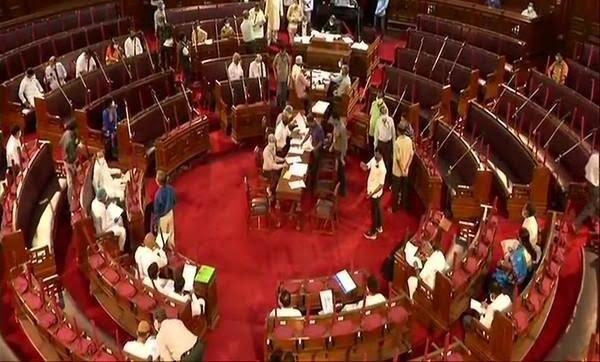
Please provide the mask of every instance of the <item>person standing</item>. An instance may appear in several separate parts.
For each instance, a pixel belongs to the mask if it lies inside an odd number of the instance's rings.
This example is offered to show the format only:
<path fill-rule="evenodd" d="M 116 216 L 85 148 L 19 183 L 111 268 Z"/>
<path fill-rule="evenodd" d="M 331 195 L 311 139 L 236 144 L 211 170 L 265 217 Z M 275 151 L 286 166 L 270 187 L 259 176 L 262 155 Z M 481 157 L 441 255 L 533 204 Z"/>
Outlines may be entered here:
<path fill-rule="evenodd" d="M 18 171 L 21 167 L 21 152 L 22 148 L 21 137 L 21 129 L 19 125 L 14 125 L 11 129 L 11 134 L 7 142 L 6 147 L 6 157 L 7 167 L 11 169 L 13 174 L 16 175 Z"/>
<path fill-rule="evenodd" d="M 310 98 L 308 93 L 310 89 L 311 84 L 303 68 L 301 69 L 294 78 L 294 89 L 297 97 L 300 101 L 301 99 L 304 109 L 306 115 L 309 111 Z"/>
<path fill-rule="evenodd" d="M 64 66 L 61 62 L 57 62 L 55 56 L 51 56 L 45 69 L 44 81 L 50 90 L 54 90 L 58 88 L 66 83 L 67 72 Z"/>
<path fill-rule="evenodd" d="M 378 0 L 377 3 L 374 15 L 374 19 L 373 26 L 376 30 L 377 29 L 379 24 L 379 29 L 382 35 L 383 34 L 385 33 L 386 21 L 386 14 L 387 8 L 389 4 L 389 0 Z"/>
<path fill-rule="evenodd" d="M 176 204 L 176 196 L 174 188 L 167 183 L 167 176 L 165 172 L 161 170 L 158 170 L 155 178 L 158 188 L 154 196 L 154 210 L 153 221 L 158 235 L 162 235 L 161 240 L 168 240 L 169 248 L 174 249 L 175 245 L 174 214 L 174 208 Z"/>
<path fill-rule="evenodd" d="M 249 15 L 252 25 L 253 32 L 253 36 L 254 40 L 259 40 L 264 39 L 264 27 L 266 20 L 265 14 L 261 8 L 264 4 L 258 1 L 253 8 L 249 10 Z"/>
<path fill-rule="evenodd" d="M 93 56 L 93 53 L 91 49 L 86 49 L 79 55 L 76 61 L 76 77 L 78 77 L 93 71 L 97 69 L 97 65 L 96 61 Z"/>
<path fill-rule="evenodd" d="M 288 33 L 290 44 L 294 44 L 294 38 L 298 30 L 299 24 L 301 23 L 303 16 L 303 9 L 300 3 L 301 0 L 295 0 L 289 7 L 287 11 L 288 29 Z"/>
<path fill-rule="evenodd" d="M 143 48 L 141 42 L 134 29 L 131 29 L 130 32 L 129 37 L 125 40 L 124 45 L 124 53 L 126 58 L 134 57 L 143 53 Z"/>
<path fill-rule="evenodd" d="M 267 78 L 266 67 L 263 61 L 262 56 L 261 54 L 257 54 L 255 60 L 250 63 L 249 68 L 249 72 L 248 77 L 251 78 Z"/>
<path fill-rule="evenodd" d="M 232 57 L 232 61 L 229 65 L 227 69 L 228 80 L 231 81 L 229 82 L 239 80 L 244 77 L 244 74 L 243 69 L 241 63 L 241 58 L 240 54 L 236 52 L 237 53 L 234 53 Z"/>
<path fill-rule="evenodd" d="M 177 48 L 177 70 L 183 74 L 183 80 L 184 84 L 191 82 L 191 55 L 188 43 L 187 37 L 184 33 L 180 33 L 178 37 Z"/>
<path fill-rule="evenodd" d="M 102 113 L 102 129 L 104 137 L 105 149 L 105 153 L 106 155 L 115 159 L 117 158 L 117 125 L 118 121 L 117 106 L 116 102 L 111 98 L 107 100 L 105 108 Z"/>
<path fill-rule="evenodd" d="M 277 88 L 276 92 L 277 102 L 278 109 L 282 109 L 285 105 L 288 99 L 288 80 L 290 72 L 291 62 L 291 57 L 287 52 L 284 46 L 280 46 L 279 51 L 276 55 L 273 60 L 273 68 L 276 80 L 277 80 Z"/>
<path fill-rule="evenodd" d="M 253 25 L 250 19 L 249 11 L 244 9 L 243 14 L 243 20 L 240 25 L 240 29 L 243 41 L 247 52 L 251 54 L 256 52 L 256 47 L 255 42 Z"/>
<path fill-rule="evenodd" d="M 345 119 L 340 118 L 337 114 L 332 114 L 330 121 L 333 125 L 333 138 L 332 143 L 329 149 L 330 152 L 335 151 L 338 162 L 337 176 L 340 186 L 339 191 L 341 196 L 346 196 L 347 191 L 346 186 L 346 172 L 345 174 L 346 157 L 348 146 L 348 132 L 347 132 Z"/>
<path fill-rule="evenodd" d="M 319 117 L 315 118 L 310 112 L 306 118 L 309 127 L 309 131 L 301 143 L 300 147 L 304 147 L 305 143 L 310 140 L 311 157 L 311 161 L 309 165 L 310 169 L 309 182 L 311 186 L 315 184 L 316 177 L 320 162 L 322 148 L 325 140 L 325 134 Z"/>
<path fill-rule="evenodd" d="M 412 140 L 407 134 L 408 123 L 400 122 L 398 129 L 398 136 L 394 142 L 392 176 L 392 206 L 391 210 L 394 214 L 399 210 L 401 206 L 406 210 L 408 207 L 408 178 L 410 167 L 414 154 L 414 148 Z"/>
<path fill-rule="evenodd" d="M 65 125 L 65 130 L 59 142 L 62 148 L 64 156 L 65 173 L 66 177 L 68 200 L 72 200 L 73 184 L 73 179 L 75 176 L 76 168 L 76 164 L 79 152 L 80 142 L 76 129 L 76 124 L 73 120 Z"/>
<path fill-rule="evenodd" d="M 555 57 L 555 61 L 553 62 L 547 70 L 547 75 L 559 84 L 564 85 L 569 72 L 569 68 L 567 64 L 563 59 L 562 55 L 558 52 Z"/>
<path fill-rule="evenodd" d="M 369 125 L 368 142 L 372 146 L 374 143 L 374 136 L 377 125 L 382 113 L 382 110 L 387 107 L 384 100 L 384 94 L 382 90 L 379 90 L 376 95 L 376 99 L 372 102 L 369 113 L 370 117 Z M 371 158 L 373 153 L 370 153 Z"/>
<path fill-rule="evenodd" d="M 396 138 L 394 121 L 388 114 L 387 106 L 386 108 L 384 108 L 380 118 L 377 123 L 377 127 L 375 128 L 374 141 L 373 147 L 380 150 L 387 169 L 391 170 L 393 157 L 393 144 Z M 390 178 L 388 174 L 388 182 Z"/>
<path fill-rule="evenodd" d="M 386 175 L 386 167 L 381 152 L 375 147 L 374 156 L 367 164 L 361 162 L 360 167 L 365 171 L 369 171 L 369 174 L 367 182 L 367 193 L 366 197 L 371 201 L 371 211 L 372 225 L 369 231 L 363 234 L 364 237 L 371 240 L 375 240 L 383 231 L 383 214 L 381 210 L 381 200 L 383 193 Z"/>
<path fill-rule="evenodd" d="M 164 2 L 161 0 L 155 3 L 157 8 L 154 13 L 154 27 L 155 33 L 158 38 L 158 28 L 163 25 L 166 21 L 166 15 L 165 6 Z"/>
<path fill-rule="evenodd" d="M 20 83 L 18 95 L 24 107 L 29 109 L 33 109 L 35 105 L 34 101 L 36 97 L 43 98 L 44 91 L 41 85 L 36 77 L 34 70 L 30 67 L 26 72 L 25 76 Z"/>
<path fill-rule="evenodd" d="M 586 204 L 575 220 L 574 228 L 577 233 L 585 221 L 589 218 L 598 217 L 598 212 L 600 209 L 600 182 L 599 158 L 599 154 L 597 150 L 594 150 L 585 166 L 585 175 L 588 185 L 588 199 Z"/>
<path fill-rule="evenodd" d="M 167 319 L 167 315 L 164 309 L 160 308 L 153 312 L 154 322 L 154 327 L 157 332 L 156 340 L 158 345 L 161 361 L 187 361 L 202 362 L 204 359 L 204 346 L 201 340 L 187 328 L 181 320 L 177 319 Z"/>
<path fill-rule="evenodd" d="M 159 46 L 160 51 L 159 56 L 160 65 L 165 69 L 172 67 L 173 63 L 172 56 L 173 58 L 174 38 L 174 30 L 171 24 L 167 23 L 165 16 L 161 15 L 158 17 L 158 21 L 156 29 L 156 35 L 158 40 Z"/>
<path fill-rule="evenodd" d="M 308 24 L 311 24 L 311 17 L 314 5 L 314 0 L 303 0 L 304 4 L 304 15 Z"/>
<path fill-rule="evenodd" d="M 278 32 L 280 28 L 280 19 L 283 15 L 283 5 L 282 0 L 266 0 L 266 7 L 265 7 L 267 23 L 267 45 L 269 45 L 273 42 L 277 42 L 278 36 Z"/>

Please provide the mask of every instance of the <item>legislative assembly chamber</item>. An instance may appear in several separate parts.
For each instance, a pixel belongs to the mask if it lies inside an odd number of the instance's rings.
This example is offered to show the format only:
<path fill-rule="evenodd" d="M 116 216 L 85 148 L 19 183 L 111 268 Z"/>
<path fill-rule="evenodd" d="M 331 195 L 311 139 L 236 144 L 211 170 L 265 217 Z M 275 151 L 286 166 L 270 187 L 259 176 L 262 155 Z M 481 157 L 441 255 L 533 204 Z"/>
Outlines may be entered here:
<path fill-rule="evenodd" d="M 587 0 L 0 0 L 0 216 L 0 361 L 558 361 L 599 361 L 600 181 L 600 0 Z"/>

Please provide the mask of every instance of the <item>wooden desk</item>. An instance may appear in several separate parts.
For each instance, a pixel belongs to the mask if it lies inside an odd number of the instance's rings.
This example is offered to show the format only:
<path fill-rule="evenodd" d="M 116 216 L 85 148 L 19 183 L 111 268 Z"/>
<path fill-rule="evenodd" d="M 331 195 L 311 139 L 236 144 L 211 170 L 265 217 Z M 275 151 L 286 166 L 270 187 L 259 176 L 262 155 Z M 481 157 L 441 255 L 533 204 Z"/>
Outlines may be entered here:
<path fill-rule="evenodd" d="M 349 44 L 340 39 L 331 41 L 327 39 L 314 36 L 311 40 L 307 49 L 306 64 L 313 68 L 318 68 L 326 70 L 339 70 L 338 62 L 341 58 L 348 64 L 349 64 L 352 51 Z"/>

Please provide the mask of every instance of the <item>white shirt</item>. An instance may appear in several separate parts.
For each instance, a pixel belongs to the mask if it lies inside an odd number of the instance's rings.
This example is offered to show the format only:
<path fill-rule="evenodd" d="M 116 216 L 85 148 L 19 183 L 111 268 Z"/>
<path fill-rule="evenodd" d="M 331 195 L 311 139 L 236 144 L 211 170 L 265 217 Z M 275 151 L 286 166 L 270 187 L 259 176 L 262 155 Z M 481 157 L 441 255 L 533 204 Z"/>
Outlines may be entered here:
<path fill-rule="evenodd" d="M 7 164 L 9 167 L 13 165 L 19 166 L 21 165 L 20 158 L 20 151 L 19 151 L 22 147 L 21 141 L 17 138 L 11 135 L 8 140 L 6 147 L 6 152 Z"/>
<path fill-rule="evenodd" d="M 168 297 L 174 290 L 174 281 L 170 279 L 158 278 L 153 281 L 147 276 L 143 278 L 143 284 L 150 288 L 157 290 L 160 293 Z"/>
<path fill-rule="evenodd" d="M 286 318 L 287 317 L 302 317 L 302 314 L 298 309 L 294 308 L 277 308 L 273 310 L 272 310 L 269 316 L 272 317 L 276 317 L 274 316 Z"/>
<path fill-rule="evenodd" d="M 240 25 L 240 29 L 242 34 L 242 38 L 244 42 L 252 42 L 254 39 L 254 34 L 253 25 L 250 19 L 244 19 Z"/>
<path fill-rule="evenodd" d="M 289 126 L 285 125 L 283 121 L 281 121 L 277 123 L 274 134 L 276 139 L 276 145 L 278 149 L 282 149 L 286 146 L 287 140 L 288 136 L 289 138 L 290 133 Z"/>
<path fill-rule="evenodd" d="M 151 336 L 143 343 L 136 340 L 127 342 L 123 347 L 123 351 L 129 354 L 140 358 L 146 360 L 150 355 L 154 361 L 158 360 L 159 356 L 159 352 L 158 345 L 155 338 Z"/>
<path fill-rule="evenodd" d="M 533 8 L 529 8 L 529 7 L 525 9 L 524 9 L 521 14 L 522 15 L 530 19 L 533 19 L 538 17 L 537 13 L 536 12 Z"/>
<path fill-rule="evenodd" d="M 275 145 L 269 144 L 263 149 L 263 170 L 266 171 L 279 170 L 284 167 L 284 163 L 278 163 L 278 161 L 283 161 L 283 159 L 277 156 L 276 153 Z"/>
<path fill-rule="evenodd" d="M 137 265 L 140 279 L 148 276 L 147 272 L 148 268 L 151 264 L 156 262 L 159 268 L 163 268 L 168 264 L 168 260 L 166 254 L 161 248 L 151 249 L 141 244 L 136 250 L 135 255 L 135 261 Z"/>
<path fill-rule="evenodd" d="M 600 175 L 599 174 L 600 170 L 599 169 L 599 152 L 593 152 L 585 166 L 585 177 L 593 186 L 597 187 L 600 185 L 599 180 Z"/>
<path fill-rule="evenodd" d="M 241 65 L 241 61 L 236 65 L 235 63 L 231 62 L 227 69 L 229 79 L 230 81 L 239 80 L 244 76 L 244 74 L 243 69 Z"/>
<path fill-rule="evenodd" d="M 266 76 L 266 69 L 264 61 L 259 63 L 255 60 L 250 63 L 249 68 L 249 78 L 265 78 Z"/>
<path fill-rule="evenodd" d="M 447 267 L 444 254 L 440 250 L 435 250 L 429 257 L 426 261 L 419 275 L 426 285 L 433 289 L 435 285 L 435 278 L 438 271 L 443 272 Z"/>
<path fill-rule="evenodd" d="M 126 185 L 126 181 L 125 178 L 114 178 L 112 174 L 119 175 L 121 170 L 114 168 L 110 168 L 104 159 L 97 159 L 94 164 L 92 182 L 95 192 L 103 188 L 106 192 L 109 198 L 117 198 L 122 200 L 124 197 L 124 189 Z"/>
<path fill-rule="evenodd" d="M 108 218 L 106 205 L 100 201 L 96 197 L 92 202 L 91 207 L 91 211 L 96 231 L 96 233 L 103 233 L 108 227 L 109 222 Z"/>
<path fill-rule="evenodd" d="M 127 58 L 142 54 L 143 50 L 140 39 L 136 36 L 134 36 L 134 38 L 129 37 L 125 40 L 124 45 L 125 57 L 128 57 Z"/>
<path fill-rule="evenodd" d="M 385 297 L 380 293 L 376 293 L 378 294 L 371 295 L 367 295 L 364 300 L 360 300 L 359 302 L 351 304 L 345 305 L 342 310 L 343 312 L 355 310 L 364 308 L 363 307 L 363 301 L 367 308 L 368 307 L 379 304 L 384 303 L 387 301 Z"/>
<path fill-rule="evenodd" d="M 255 39 L 264 39 L 264 25 L 266 22 L 266 18 L 264 13 L 260 8 L 257 12 L 253 7 L 249 12 L 249 18 L 253 25 L 253 33 Z"/>
<path fill-rule="evenodd" d="M 35 105 L 34 101 L 35 97 L 42 98 L 44 92 L 42 87 L 35 75 L 31 78 L 25 76 L 22 80 L 20 84 L 18 94 L 19 98 L 23 104 L 29 103 L 32 107 Z"/>
<path fill-rule="evenodd" d="M 77 78 L 79 76 L 95 70 L 97 67 L 97 65 L 93 57 L 90 57 L 86 59 L 86 57 L 85 53 L 81 53 L 78 57 L 76 61 L 76 74 Z"/>
<path fill-rule="evenodd" d="M 205 309 L 206 305 L 204 298 L 198 297 L 193 293 L 191 295 L 187 293 L 183 294 L 178 293 L 174 291 L 174 290 L 167 295 L 171 299 L 172 299 L 181 303 L 186 303 L 191 300 L 191 309 L 192 317 L 198 316 L 204 314 Z"/>
<path fill-rule="evenodd" d="M 291 80 L 294 81 L 299 73 L 301 72 L 302 68 L 298 64 L 294 64 L 292 67 L 291 72 Z"/>
<path fill-rule="evenodd" d="M 378 163 L 373 157 L 367 164 L 369 170 L 369 174 L 367 184 L 367 192 L 371 193 L 381 186 L 381 189 L 370 197 L 374 198 L 378 198 L 382 196 L 383 192 L 383 187 L 385 183 L 386 169 L 385 165 L 382 158 Z"/>
<path fill-rule="evenodd" d="M 190 331 L 187 328 L 181 320 L 177 319 L 166 319 L 161 324 L 156 337 L 158 343 L 160 354 L 160 359 L 163 361 L 181 361 L 181 355 L 190 350 L 198 341 L 198 337 Z"/>
<path fill-rule="evenodd" d="M 510 297 L 504 294 L 500 294 L 486 307 L 485 314 L 481 316 L 479 320 L 482 325 L 489 329 L 491 326 L 494 316 L 495 311 L 502 312 L 506 310 L 510 307 L 512 303 Z"/>
<path fill-rule="evenodd" d="M 537 245 L 538 241 L 538 224 L 536 219 L 534 215 L 529 217 L 525 218 L 522 224 L 522 227 L 528 230 L 529 236 L 530 241 L 533 246 Z"/>
<path fill-rule="evenodd" d="M 379 142 L 387 142 L 395 140 L 395 127 L 393 119 L 389 116 L 383 114 L 377 123 L 374 134 L 374 148 L 376 148 Z"/>
<path fill-rule="evenodd" d="M 45 73 L 44 80 L 51 90 L 57 89 L 59 85 L 65 85 L 65 80 L 67 76 L 67 72 L 62 63 L 56 62 L 54 66 L 48 65 L 45 69 Z"/>

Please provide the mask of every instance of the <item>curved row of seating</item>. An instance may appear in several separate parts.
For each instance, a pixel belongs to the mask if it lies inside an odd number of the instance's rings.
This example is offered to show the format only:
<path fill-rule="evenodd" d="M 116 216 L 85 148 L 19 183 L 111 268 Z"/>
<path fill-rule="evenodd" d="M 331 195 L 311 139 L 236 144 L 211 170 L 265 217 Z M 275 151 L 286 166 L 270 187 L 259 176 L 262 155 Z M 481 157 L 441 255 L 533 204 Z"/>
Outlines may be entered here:
<path fill-rule="evenodd" d="M 218 4 L 193 6 L 176 7 L 166 8 L 166 17 L 169 23 L 175 26 L 175 25 L 197 21 L 225 18 L 231 18 L 237 16 L 241 16 L 244 10 L 248 10 L 255 6 L 258 2 L 249 2 L 225 3 Z"/>

